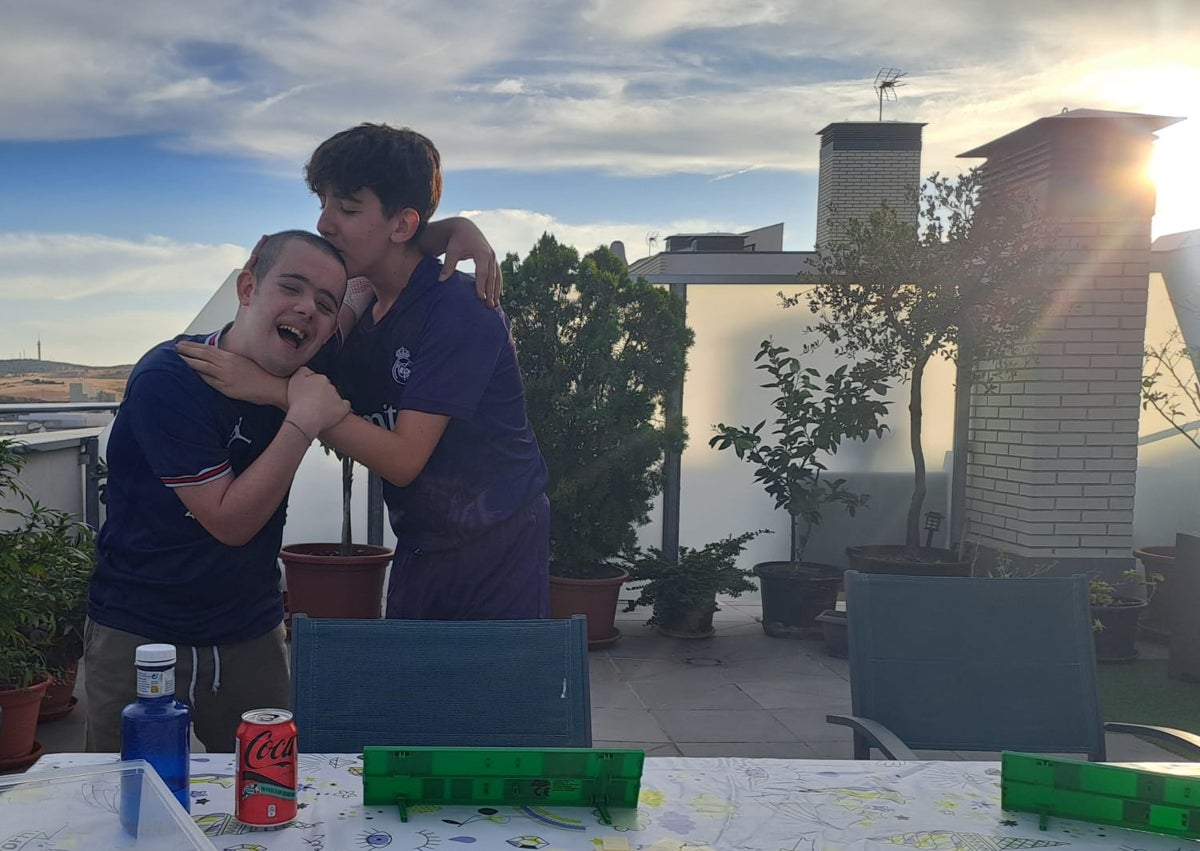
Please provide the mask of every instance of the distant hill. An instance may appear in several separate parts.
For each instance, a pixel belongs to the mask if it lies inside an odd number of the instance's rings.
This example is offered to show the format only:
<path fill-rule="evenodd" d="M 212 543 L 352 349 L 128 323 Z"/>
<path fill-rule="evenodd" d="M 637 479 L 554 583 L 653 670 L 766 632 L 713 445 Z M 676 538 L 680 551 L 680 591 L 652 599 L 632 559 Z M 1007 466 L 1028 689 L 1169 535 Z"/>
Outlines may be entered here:
<path fill-rule="evenodd" d="M 0 360 L 0 403 L 26 403 L 67 402 L 71 400 L 71 384 L 80 384 L 85 400 L 120 400 L 133 365 L 94 366 L 30 359 Z"/>
<path fill-rule="evenodd" d="M 0 359 L 0 376 L 51 375 L 67 375 L 94 378 L 127 378 L 133 367 L 133 364 L 110 366 L 92 366 L 45 360 L 27 359 Z"/>

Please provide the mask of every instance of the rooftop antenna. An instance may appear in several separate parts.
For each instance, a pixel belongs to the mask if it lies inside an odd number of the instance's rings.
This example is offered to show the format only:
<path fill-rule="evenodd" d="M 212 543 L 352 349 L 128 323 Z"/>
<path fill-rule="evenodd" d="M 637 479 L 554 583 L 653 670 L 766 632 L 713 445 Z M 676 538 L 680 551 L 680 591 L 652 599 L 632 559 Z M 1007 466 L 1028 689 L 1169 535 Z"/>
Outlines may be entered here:
<path fill-rule="evenodd" d="M 655 252 L 654 247 L 659 241 L 659 232 L 648 232 L 645 237 L 648 249 L 648 254 L 653 255 Z"/>
<path fill-rule="evenodd" d="M 873 85 L 879 100 L 879 121 L 882 122 L 883 103 L 885 99 L 891 101 L 897 101 L 896 88 L 906 84 L 898 81 L 907 74 L 897 68 L 881 68 L 877 74 Z"/>

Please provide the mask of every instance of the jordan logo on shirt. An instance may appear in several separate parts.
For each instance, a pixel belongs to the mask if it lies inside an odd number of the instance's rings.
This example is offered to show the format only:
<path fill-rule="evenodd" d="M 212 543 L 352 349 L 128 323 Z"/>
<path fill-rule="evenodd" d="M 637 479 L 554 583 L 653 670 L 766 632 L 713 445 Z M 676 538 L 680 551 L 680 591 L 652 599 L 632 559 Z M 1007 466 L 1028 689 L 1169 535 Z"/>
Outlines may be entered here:
<path fill-rule="evenodd" d="M 392 367 L 391 373 L 394 381 L 398 384 L 405 385 L 411 373 L 411 354 L 407 348 L 402 346 L 396 350 L 395 355 L 396 359 Z"/>
<path fill-rule="evenodd" d="M 243 418 L 239 417 L 239 420 L 232 430 L 230 439 L 227 443 L 227 448 L 231 447 L 233 443 L 239 440 L 243 441 L 248 444 L 252 444 L 252 440 L 242 434 L 241 429 Z"/>

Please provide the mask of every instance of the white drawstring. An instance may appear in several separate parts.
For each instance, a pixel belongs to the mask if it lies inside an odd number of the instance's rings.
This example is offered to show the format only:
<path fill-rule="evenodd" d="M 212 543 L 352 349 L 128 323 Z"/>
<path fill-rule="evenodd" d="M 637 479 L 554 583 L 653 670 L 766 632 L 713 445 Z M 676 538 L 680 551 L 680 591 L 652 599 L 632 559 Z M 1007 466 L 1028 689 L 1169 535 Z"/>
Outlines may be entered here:
<path fill-rule="evenodd" d="M 198 675 L 198 654 L 196 646 L 191 646 L 192 660 L 192 665 L 191 676 L 188 693 L 189 702 L 191 706 L 195 707 L 195 691 Z M 220 687 L 220 659 L 219 650 L 215 645 L 211 649 L 213 654 L 214 664 L 214 671 L 213 682 L 211 690 L 212 694 L 217 694 Z"/>
<path fill-rule="evenodd" d="M 219 691 L 220 683 L 220 662 L 219 649 L 215 646 L 212 647 L 214 662 L 214 677 L 211 691 L 214 695 Z"/>
<path fill-rule="evenodd" d="M 196 646 L 191 646 L 192 660 L 192 666 L 190 682 L 188 694 L 190 705 L 195 706 L 195 688 L 197 680 L 198 664 L 198 656 Z"/>

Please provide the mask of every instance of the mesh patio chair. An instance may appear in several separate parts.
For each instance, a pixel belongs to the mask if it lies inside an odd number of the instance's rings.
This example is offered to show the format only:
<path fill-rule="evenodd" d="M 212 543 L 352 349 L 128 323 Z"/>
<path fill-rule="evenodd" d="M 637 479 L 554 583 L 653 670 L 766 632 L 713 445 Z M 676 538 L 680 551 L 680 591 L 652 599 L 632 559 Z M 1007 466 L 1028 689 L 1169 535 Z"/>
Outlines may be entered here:
<path fill-rule="evenodd" d="M 365 746 L 522 747 L 591 747 L 591 715 L 585 619 L 497 621 L 433 621 L 314 619 L 294 614 L 292 626 L 292 676 L 293 702 L 300 752 L 359 752 Z"/>
<path fill-rule="evenodd" d="M 988 579 L 881 575 L 846 571 L 845 582 L 853 715 L 827 715 L 827 722 L 853 728 L 855 759 L 868 759 L 873 746 L 890 759 L 917 759 L 912 750 L 965 751 L 1019 751 L 1049 754 L 1085 754 L 1092 761 L 1105 761 L 1105 729 L 1172 742 L 1192 759 L 1200 759 L 1200 737 L 1170 728 L 1101 721 L 1087 577 Z"/>

